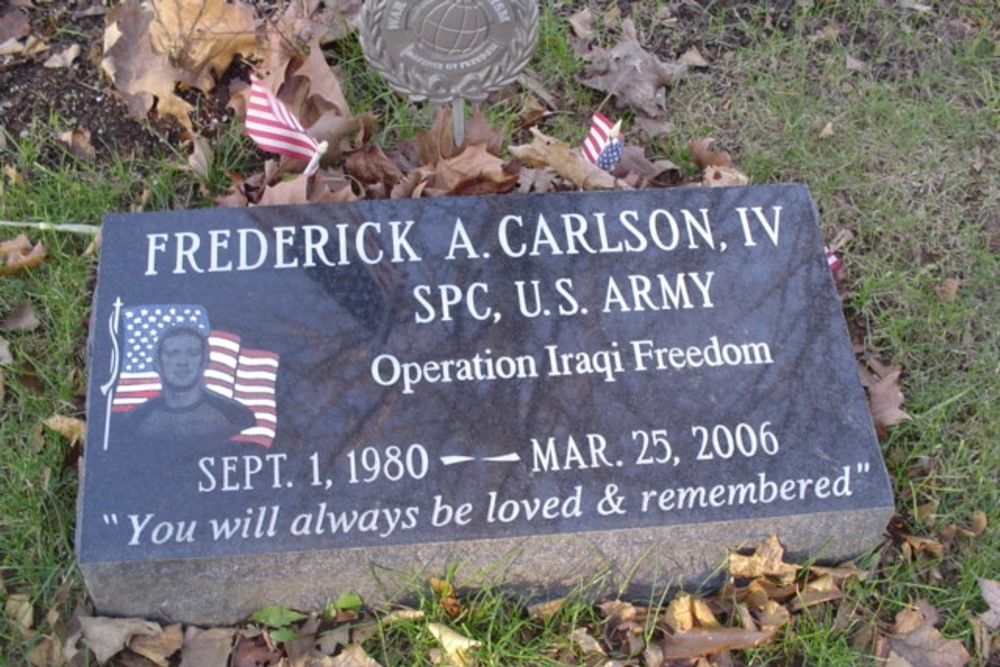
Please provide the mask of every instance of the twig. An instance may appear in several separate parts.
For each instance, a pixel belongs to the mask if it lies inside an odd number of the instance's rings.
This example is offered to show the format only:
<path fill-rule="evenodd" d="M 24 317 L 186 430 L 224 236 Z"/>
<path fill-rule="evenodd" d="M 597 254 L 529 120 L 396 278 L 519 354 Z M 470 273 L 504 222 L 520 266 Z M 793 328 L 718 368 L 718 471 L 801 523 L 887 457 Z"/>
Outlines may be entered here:
<path fill-rule="evenodd" d="M 0 226 L 37 228 L 35 229 L 94 235 L 100 232 L 100 227 L 81 223 L 58 223 L 15 221 L 0 220 Z"/>

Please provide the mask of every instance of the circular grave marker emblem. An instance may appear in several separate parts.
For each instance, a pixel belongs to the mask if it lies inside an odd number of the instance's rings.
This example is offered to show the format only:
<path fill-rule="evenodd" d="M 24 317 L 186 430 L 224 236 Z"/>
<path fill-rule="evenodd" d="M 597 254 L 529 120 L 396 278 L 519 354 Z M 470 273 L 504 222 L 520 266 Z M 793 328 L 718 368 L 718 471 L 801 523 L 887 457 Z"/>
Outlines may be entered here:
<path fill-rule="evenodd" d="M 510 83 L 527 63 L 537 40 L 538 5 L 536 0 L 368 0 L 362 11 L 359 32 L 363 49 L 369 61 L 387 80 L 394 89 L 418 101 L 428 100 L 437 104 L 458 100 L 482 100 L 491 91 Z"/>

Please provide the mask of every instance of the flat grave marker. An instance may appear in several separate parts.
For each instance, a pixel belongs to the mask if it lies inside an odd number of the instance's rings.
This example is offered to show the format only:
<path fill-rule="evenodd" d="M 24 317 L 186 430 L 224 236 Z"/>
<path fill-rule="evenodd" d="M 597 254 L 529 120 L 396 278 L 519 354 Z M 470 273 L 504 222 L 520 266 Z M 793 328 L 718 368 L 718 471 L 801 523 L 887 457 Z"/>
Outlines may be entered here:
<path fill-rule="evenodd" d="M 99 612 L 208 623 L 234 622 L 268 603 L 317 608 L 347 590 L 371 600 L 395 596 L 415 577 L 437 575 L 451 562 L 525 592 L 564 590 L 599 572 L 640 596 L 650 586 L 707 576 L 724 561 L 726 549 L 747 546 L 776 532 L 792 555 L 834 560 L 854 555 L 877 542 L 893 510 L 891 492 L 821 242 L 814 205 L 802 185 L 372 201 L 341 204 L 107 215 L 91 328 L 88 434 L 77 531 L 78 560 Z"/>

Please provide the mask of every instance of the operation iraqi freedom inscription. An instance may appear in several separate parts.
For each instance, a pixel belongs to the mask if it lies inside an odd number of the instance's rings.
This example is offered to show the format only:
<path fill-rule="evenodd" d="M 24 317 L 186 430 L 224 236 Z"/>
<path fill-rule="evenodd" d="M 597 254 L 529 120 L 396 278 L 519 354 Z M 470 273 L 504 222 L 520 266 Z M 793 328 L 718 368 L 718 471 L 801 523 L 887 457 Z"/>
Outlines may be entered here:
<path fill-rule="evenodd" d="M 391 201 L 107 216 L 92 324 L 88 433 L 77 540 L 80 566 L 101 613 L 165 617 L 202 623 L 231 622 L 269 602 L 311 608 L 350 588 L 372 598 L 392 595 L 406 575 L 439 573 L 452 560 L 468 575 L 488 566 L 509 584 L 556 590 L 608 567 L 637 590 L 657 580 L 705 576 L 722 562 L 726 550 L 778 533 L 792 554 L 840 559 L 875 543 L 892 511 L 892 498 L 818 233 L 814 208 L 804 186 L 784 185 Z"/>
<path fill-rule="evenodd" d="M 371 65 L 384 76 L 393 88 L 417 101 L 427 100 L 439 104 L 461 100 L 480 101 L 490 92 L 512 82 L 527 63 L 537 40 L 538 0 L 424 0 L 417 2 L 406 0 L 368 0 L 362 10 L 359 26 L 359 35 L 364 52 Z"/>

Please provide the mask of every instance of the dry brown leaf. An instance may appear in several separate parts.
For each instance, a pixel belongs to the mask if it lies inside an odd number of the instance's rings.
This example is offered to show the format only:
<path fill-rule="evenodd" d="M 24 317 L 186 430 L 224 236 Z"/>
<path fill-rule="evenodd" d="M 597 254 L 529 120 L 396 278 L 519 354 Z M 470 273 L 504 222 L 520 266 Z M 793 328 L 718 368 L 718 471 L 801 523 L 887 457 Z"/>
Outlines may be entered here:
<path fill-rule="evenodd" d="M 901 409 L 904 398 L 898 383 L 902 370 L 901 366 L 893 366 L 878 374 L 873 383 L 868 386 L 870 409 L 875 427 L 880 439 L 885 439 L 888 434 L 888 428 L 911 418 L 906 412 Z"/>
<path fill-rule="evenodd" d="M 51 56 L 43 63 L 43 67 L 48 68 L 66 68 L 72 65 L 81 52 L 81 47 L 77 44 L 71 44 L 60 52 Z"/>
<path fill-rule="evenodd" d="M 292 0 L 274 21 L 278 32 L 293 42 L 302 43 L 314 42 L 324 45 L 341 38 L 348 34 L 360 11 L 362 3 L 360 0 L 341 0 L 337 2 L 330 0 Z"/>
<path fill-rule="evenodd" d="M 83 639 L 94 653 L 99 662 L 105 662 L 125 648 L 132 638 L 138 635 L 156 635 L 162 630 L 158 624 L 143 619 L 131 618 L 116 618 L 80 616 L 79 620 Z"/>
<path fill-rule="evenodd" d="M 798 565 L 784 563 L 783 558 L 784 552 L 776 535 L 772 535 L 759 545 L 752 556 L 745 556 L 735 553 L 730 554 L 729 563 L 729 571 L 735 577 L 749 578 L 768 577 L 775 577 L 781 581 L 787 581 L 794 577 L 799 569 Z"/>
<path fill-rule="evenodd" d="M 971 520 L 971 531 L 973 535 L 978 537 L 984 533 L 988 526 L 988 518 L 985 511 L 977 511 L 973 516 Z"/>
<path fill-rule="evenodd" d="M 599 642 L 592 636 L 591 636 L 586 628 L 575 628 L 571 635 L 574 643 L 584 655 L 594 654 L 607 655 Z"/>
<path fill-rule="evenodd" d="M 360 645 L 356 644 L 351 644 L 345 648 L 345 650 L 333 658 L 328 658 L 319 663 L 313 662 L 308 663 L 310 667 L 380 667 L 379 663 L 368 655 Z"/>
<path fill-rule="evenodd" d="M 250 636 L 245 628 L 244 630 L 237 634 L 237 639 L 232 651 L 232 658 L 231 667 L 258 667 L 262 665 L 277 665 L 283 654 L 282 650 L 270 643 L 264 632 Z"/>
<path fill-rule="evenodd" d="M 756 617 L 761 631 L 773 631 L 779 629 L 791 621 L 791 615 L 788 609 L 774 600 L 768 600 Z"/>
<path fill-rule="evenodd" d="M 208 139 L 199 135 L 192 138 L 192 151 L 188 158 L 188 166 L 193 174 L 204 183 L 208 180 L 214 160 L 214 153 Z"/>
<path fill-rule="evenodd" d="M 462 607 L 457 597 L 455 587 L 448 581 L 435 578 L 431 578 L 429 582 L 433 590 L 438 594 L 440 603 L 445 611 L 453 618 L 458 617 L 462 612 Z"/>
<path fill-rule="evenodd" d="M 817 135 L 819 139 L 826 139 L 834 137 L 835 135 L 834 127 L 832 122 L 828 122 Z"/>
<path fill-rule="evenodd" d="M 385 154 L 378 144 L 370 143 L 361 149 L 349 155 L 345 161 L 344 166 L 346 173 L 360 182 L 369 194 L 369 198 L 386 198 L 394 187 L 403 179 L 403 173 Z"/>
<path fill-rule="evenodd" d="M 939 555 L 945 552 L 945 548 L 941 543 L 933 539 L 929 538 L 912 535 L 904 533 L 899 534 L 916 553 L 926 553 L 932 555 Z"/>
<path fill-rule="evenodd" d="M 194 108 L 175 93 L 176 84 L 184 75 L 172 65 L 167 55 L 154 50 L 149 34 L 149 30 L 154 18 L 153 12 L 140 5 L 138 0 L 126 0 L 112 9 L 108 16 L 108 24 L 104 34 L 104 55 L 101 64 L 103 70 L 113 82 L 132 116 L 144 119 L 155 104 L 157 113 L 161 116 L 173 116 L 185 129 L 192 130 L 192 125 L 189 115 Z"/>
<path fill-rule="evenodd" d="M 465 667 L 470 664 L 469 650 L 482 645 L 477 641 L 469 638 L 443 625 L 436 623 L 429 623 L 427 627 L 441 645 L 451 662 L 460 667 Z"/>
<path fill-rule="evenodd" d="M 698 168 L 703 170 L 709 167 L 733 167 L 733 162 L 731 156 L 727 151 L 713 151 L 711 147 L 717 141 L 712 137 L 705 137 L 698 139 L 692 139 L 689 143 L 689 147 L 692 159 Z"/>
<path fill-rule="evenodd" d="M 54 415 L 43 422 L 45 426 L 58 433 L 68 439 L 71 446 L 83 441 L 86 433 L 86 426 L 85 421 L 75 418 L 58 415 Z"/>
<path fill-rule="evenodd" d="M 632 189 L 628 184 L 600 169 L 583 158 L 581 154 L 564 143 L 542 133 L 536 128 L 530 128 L 533 138 L 531 143 L 518 146 L 512 146 L 508 149 L 514 157 L 533 167 L 547 166 L 552 168 L 558 175 L 584 190 Z"/>
<path fill-rule="evenodd" d="M 92 160 L 96 157 L 96 153 L 95 149 L 91 143 L 91 132 L 81 125 L 78 125 L 75 129 L 57 134 L 58 141 L 72 154 L 79 159 Z"/>
<path fill-rule="evenodd" d="M 837 39 L 841 32 L 841 26 L 835 22 L 832 22 L 827 24 L 822 28 L 818 30 L 809 37 L 807 40 L 814 43 L 831 42 Z"/>
<path fill-rule="evenodd" d="M 62 648 L 62 643 L 58 639 L 48 636 L 39 639 L 35 645 L 31 648 L 26 657 L 29 663 L 34 667 L 62 667 L 65 663 Z"/>
<path fill-rule="evenodd" d="M 862 60 L 849 54 L 845 54 L 845 66 L 847 70 L 857 72 L 863 72 L 867 70 L 867 64 Z"/>
<path fill-rule="evenodd" d="M 695 627 L 695 618 L 690 595 L 683 593 L 676 596 L 669 604 L 663 615 L 663 619 L 670 628 L 676 632 L 681 632 L 689 630 Z"/>
<path fill-rule="evenodd" d="M 705 68 L 709 66 L 709 62 L 704 58 L 696 46 L 692 46 L 680 56 L 678 60 L 681 63 L 694 68 Z"/>
<path fill-rule="evenodd" d="M 30 638 L 34 635 L 34 610 L 28 595 L 21 593 L 16 593 L 8 596 L 4 604 L 4 613 L 11 623 L 25 639 Z"/>
<path fill-rule="evenodd" d="M 14 309 L 0 324 L 0 330 L 11 331 L 32 331 L 38 328 L 42 324 L 39 320 L 28 301 L 21 301 Z"/>
<path fill-rule="evenodd" d="M 594 31 L 594 18 L 588 7 L 586 7 L 574 13 L 568 20 L 576 36 L 581 39 L 589 39 L 593 37 Z"/>
<path fill-rule="evenodd" d="M 978 617 L 986 626 L 992 630 L 1000 629 L 1000 581 L 979 578 L 978 581 L 982 596 L 988 606 L 988 610 Z"/>
<path fill-rule="evenodd" d="M 546 620 L 552 617 L 560 611 L 565 601 L 565 598 L 557 598 L 557 599 L 536 603 L 528 606 L 527 611 L 530 617 L 537 620 Z"/>
<path fill-rule="evenodd" d="M 588 57 L 591 61 L 586 77 L 580 80 L 583 85 L 614 95 L 618 108 L 635 107 L 647 116 L 658 117 L 665 115 L 662 92 L 666 86 L 675 84 L 686 72 L 687 66 L 680 63 L 665 63 L 644 49 L 638 42 L 635 26 L 631 19 L 622 20 L 623 39 L 611 50 L 595 49 Z"/>
<path fill-rule="evenodd" d="M 38 266 L 44 259 L 46 255 L 46 248 L 40 242 L 32 246 L 26 235 L 22 234 L 11 240 L 0 242 L 0 266 L 0 275 L 9 275 Z"/>
<path fill-rule="evenodd" d="M 175 624 L 165 627 L 158 633 L 152 636 L 141 634 L 134 636 L 128 643 L 128 649 L 142 656 L 161 667 L 168 667 L 170 656 L 182 649 L 183 638 L 180 624 Z"/>
<path fill-rule="evenodd" d="M 253 8 L 239 0 L 228 2 L 224 0 L 149 0 L 155 17 L 149 26 L 149 42 L 157 53 L 166 54 L 179 73 L 179 81 L 207 92 L 214 88 L 214 78 L 226 70 L 236 56 L 252 57 L 258 53 Z"/>
<path fill-rule="evenodd" d="M 234 632 L 233 628 L 214 628 L 202 630 L 194 626 L 188 626 L 184 634 L 180 667 L 228 667 Z"/>
<path fill-rule="evenodd" d="M 409 608 L 404 608 L 388 613 L 380 619 L 383 624 L 398 622 L 419 620 L 425 617 L 425 612 L 421 610 Z"/>
<path fill-rule="evenodd" d="M 939 298 L 944 303 L 953 303 L 957 297 L 961 284 L 961 280 L 954 278 L 944 279 L 940 284 L 935 286 L 935 291 Z"/>
<path fill-rule="evenodd" d="M 3 168 L 5 174 L 12 184 L 17 187 L 22 188 L 26 186 L 26 181 L 14 166 L 5 164 Z"/>
<path fill-rule="evenodd" d="M 0 366 L 5 365 L 9 365 L 13 363 L 13 357 L 10 350 L 8 341 L 2 337 L 0 337 Z"/>
<path fill-rule="evenodd" d="M 516 177 L 512 178 L 504 172 L 504 161 L 486 151 L 486 144 L 470 145 L 453 158 L 442 160 L 436 165 L 437 177 L 437 186 L 451 194 L 459 194 L 458 190 L 468 193 L 468 182 L 497 184 L 497 189 L 493 192 L 501 192 L 516 184 Z"/>
<path fill-rule="evenodd" d="M 772 640 L 776 635 L 776 631 L 758 631 L 741 628 L 698 628 L 687 632 L 680 632 L 665 636 L 659 643 L 664 659 L 671 660 L 696 658 L 730 650 L 739 650 L 762 646 Z"/>
<path fill-rule="evenodd" d="M 971 658 L 961 641 L 945 639 L 934 626 L 938 620 L 937 611 L 926 601 L 920 599 L 913 608 L 904 609 L 897 614 L 893 631 L 885 640 L 890 650 L 906 661 L 913 667 L 963 667 Z"/>
<path fill-rule="evenodd" d="M 15 8 L 5 12 L 0 18 L 0 44 L 19 39 L 28 35 L 31 30 L 31 25 L 27 14 L 19 9 Z"/>

